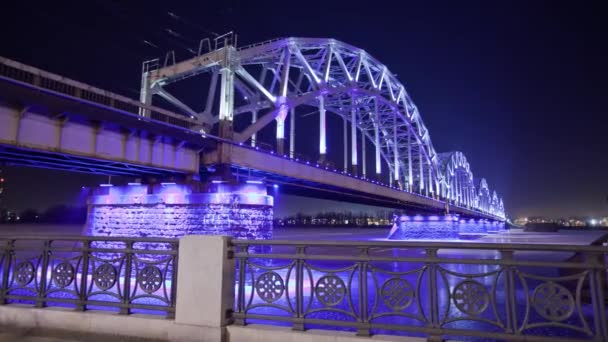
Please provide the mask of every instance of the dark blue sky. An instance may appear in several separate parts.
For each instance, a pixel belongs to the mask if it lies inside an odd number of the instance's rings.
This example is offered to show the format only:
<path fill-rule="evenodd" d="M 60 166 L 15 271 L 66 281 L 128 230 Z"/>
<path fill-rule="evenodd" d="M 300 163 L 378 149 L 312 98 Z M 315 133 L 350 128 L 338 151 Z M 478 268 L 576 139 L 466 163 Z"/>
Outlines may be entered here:
<path fill-rule="evenodd" d="M 215 32 L 237 31 L 241 45 L 283 36 L 332 37 L 365 49 L 397 74 L 421 112 L 437 152 L 458 150 L 465 153 L 476 176 L 482 176 L 504 197 L 507 210 L 511 215 L 546 215 L 555 216 L 608 214 L 608 122 L 606 118 L 608 59 L 606 11 L 600 1 L 583 3 L 547 1 L 319 1 L 204 1 L 171 3 L 151 1 L 129 2 L 96 0 L 85 2 L 20 2 L 4 5 L 0 19 L 0 55 L 137 98 L 141 61 L 174 49 L 178 55 L 188 56 L 182 46 L 194 46 L 196 40 Z M 72 189 L 70 184 L 87 181 L 84 176 L 58 176 L 68 179 L 57 184 Z M 170 36 L 165 29 L 176 31 L 183 37 Z M 157 49 L 145 44 L 144 39 L 157 45 Z M 170 17 L 167 12 L 175 13 L 181 20 Z"/>

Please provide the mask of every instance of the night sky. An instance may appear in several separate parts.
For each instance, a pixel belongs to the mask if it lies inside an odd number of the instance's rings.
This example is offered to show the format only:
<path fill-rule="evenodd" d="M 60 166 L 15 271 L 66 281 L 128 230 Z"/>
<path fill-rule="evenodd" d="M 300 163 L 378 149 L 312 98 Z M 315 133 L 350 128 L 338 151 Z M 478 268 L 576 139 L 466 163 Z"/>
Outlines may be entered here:
<path fill-rule="evenodd" d="M 572 2 L 534 1 L 394 1 L 231 1 L 162 2 L 150 1 L 96 1 L 78 2 L 47 1 L 43 2 L 12 1 L 2 7 L 0 17 L 0 55 L 132 97 L 137 98 L 142 60 L 163 56 L 167 50 L 176 50 L 178 57 L 188 57 L 185 47 L 195 47 L 198 39 L 233 30 L 239 34 L 239 45 L 285 36 L 332 37 L 364 49 L 396 73 L 417 105 L 438 152 L 457 150 L 466 154 L 476 177 L 485 177 L 493 189 L 502 194 L 509 216 L 608 215 L 608 120 L 606 116 L 608 95 L 608 44 L 606 40 L 608 14 L 599 1 Z M 11 182 L 6 201 L 15 208 L 35 207 L 42 208 L 56 202 L 68 202 L 77 197 L 80 186 L 97 182 L 101 179 L 86 175 L 4 167 L 4 173 Z M 284 208 L 288 211 L 310 206 L 313 201 L 292 199 Z"/>

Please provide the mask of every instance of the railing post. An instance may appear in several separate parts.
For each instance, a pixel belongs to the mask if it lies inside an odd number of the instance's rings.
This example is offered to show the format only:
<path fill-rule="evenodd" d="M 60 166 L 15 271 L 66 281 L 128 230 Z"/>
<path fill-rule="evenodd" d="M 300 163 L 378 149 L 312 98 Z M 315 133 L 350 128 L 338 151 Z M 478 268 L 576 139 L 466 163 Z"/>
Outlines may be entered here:
<path fill-rule="evenodd" d="M 303 269 L 305 254 L 306 247 L 302 246 L 297 246 L 296 249 L 295 272 L 296 287 L 295 294 L 296 303 L 295 307 L 294 320 L 292 328 L 293 330 L 304 331 L 304 307 L 303 286 L 304 284 Z"/>
<path fill-rule="evenodd" d="M 196 326 L 206 331 L 209 335 L 208 341 L 221 341 L 226 334 L 225 326 L 232 322 L 234 306 L 234 287 L 235 263 L 229 236 L 190 235 L 181 238 L 179 244 L 179 268 L 177 286 L 177 295 L 175 324 L 182 327 L 173 330 L 169 340 L 186 340 L 185 336 L 179 334 L 187 334 L 188 326 Z"/>
<path fill-rule="evenodd" d="M 49 256 L 50 252 L 49 249 L 51 242 L 50 240 L 44 240 L 44 246 L 42 254 L 41 271 L 41 276 L 38 291 L 38 298 L 36 302 L 35 307 L 45 307 L 46 305 L 45 299 L 46 295 L 46 286 L 47 274 L 49 265 Z"/>
<path fill-rule="evenodd" d="M 508 265 L 504 266 L 505 286 L 505 296 L 506 322 L 506 333 L 518 334 L 517 323 L 517 302 L 515 284 L 515 270 L 511 263 L 513 260 L 513 256 L 514 252 L 511 250 L 501 250 L 500 253 L 502 262 Z"/>
<path fill-rule="evenodd" d="M 438 312 L 439 303 L 438 302 L 439 298 L 438 294 L 437 281 L 437 248 L 430 248 L 426 250 L 426 257 L 428 261 L 429 289 L 429 303 L 430 323 L 430 327 L 437 330 L 440 328 Z M 442 341 L 441 335 L 434 334 L 430 334 L 428 341 Z"/>
<path fill-rule="evenodd" d="M 82 311 L 86 310 L 87 292 L 87 283 L 89 264 L 89 255 L 90 251 L 91 241 L 85 240 L 81 242 L 83 243 L 82 250 L 82 269 L 80 282 L 79 289 L 79 301 L 76 307 L 76 310 Z"/>
<path fill-rule="evenodd" d="M 13 254 L 14 240 L 7 240 L 4 252 L 3 268 L 2 277 L 2 287 L 0 293 L 0 305 L 6 304 L 6 296 L 8 291 L 8 287 L 10 268 L 12 256 Z"/>
<path fill-rule="evenodd" d="M 125 241 L 126 247 L 125 264 L 123 294 L 122 304 L 124 305 L 120 309 L 120 314 L 129 314 L 130 312 L 129 303 L 130 305 L 131 280 L 131 273 L 133 265 L 132 259 L 133 257 L 133 241 Z M 137 285 L 137 279 L 136 281 L 136 287 Z"/>
<path fill-rule="evenodd" d="M 368 261 L 362 261 L 358 263 L 359 271 L 359 293 L 358 297 L 359 301 L 359 326 L 357 329 L 357 336 L 371 336 L 371 327 L 369 323 L 368 316 L 368 306 L 367 306 L 369 298 L 367 284 L 368 286 L 367 273 Z M 361 250 L 360 256 L 364 257 L 369 257 L 369 248 L 364 247 L 359 249 Z"/>
<path fill-rule="evenodd" d="M 605 268 L 606 266 L 603 260 L 603 254 L 599 253 L 592 253 L 590 252 L 585 254 L 585 263 L 590 269 L 590 283 L 591 299 L 593 308 L 594 316 L 595 330 L 598 337 L 603 336 L 604 338 L 608 338 L 608 325 L 605 308 L 605 298 L 604 291 L 606 291 L 606 272 Z"/>
<path fill-rule="evenodd" d="M 167 319 L 175 319 L 176 300 L 177 292 L 177 285 L 176 287 L 178 274 L 179 255 L 177 254 L 173 256 L 171 279 L 171 285 L 170 306 L 174 311 L 167 311 Z M 178 252 L 179 246 L 177 243 L 171 243 L 171 249 Z"/>
<path fill-rule="evenodd" d="M 245 285 L 246 265 L 247 257 L 240 257 L 238 261 L 239 269 L 238 281 L 237 304 L 237 312 L 243 315 L 235 319 L 234 323 L 238 325 L 245 325 L 245 319 L 244 317 L 246 309 L 245 304 Z M 238 246 L 240 252 L 247 254 L 250 246 Z"/>

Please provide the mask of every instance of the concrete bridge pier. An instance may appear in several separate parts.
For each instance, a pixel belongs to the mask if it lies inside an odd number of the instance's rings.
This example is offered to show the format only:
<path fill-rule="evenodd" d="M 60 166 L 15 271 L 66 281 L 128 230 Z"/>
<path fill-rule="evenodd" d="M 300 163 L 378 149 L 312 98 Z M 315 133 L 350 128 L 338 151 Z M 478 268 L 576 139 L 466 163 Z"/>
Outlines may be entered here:
<path fill-rule="evenodd" d="M 264 183 L 238 183 L 230 179 L 215 179 L 205 183 L 195 182 L 144 184 L 133 183 L 125 186 L 113 186 L 105 185 L 95 189 L 90 195 L 88 202 L 88 214 L 84 234 L 94 236 L 133 237 L 154 236 L 172 238 L 188 235 L 226 235 L 237 238 L 258 239 L 268 239 L 272 237 L 273 206 L 273 197 L 268 195 Z"/>

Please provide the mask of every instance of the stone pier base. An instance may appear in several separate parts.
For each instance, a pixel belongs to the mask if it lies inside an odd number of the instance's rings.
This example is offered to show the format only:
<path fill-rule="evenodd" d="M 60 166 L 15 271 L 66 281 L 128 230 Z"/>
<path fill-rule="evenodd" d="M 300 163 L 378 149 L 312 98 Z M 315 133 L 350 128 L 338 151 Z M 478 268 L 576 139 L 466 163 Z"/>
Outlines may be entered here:
<path fill-rule="evenodd" d="M 87 223 L 84 234 L 95 236 L 128 237 L 144 237 L 148 236 L 173 238 L 188 235 L 226 235 L 237 238 L 258 239 L 268 239 L 272 237 L 273 197 L 268 195 L 264 184 L 210 184 L 201 191 L 191 184 L 166 184 L 148 185 L 107 186 L 98 188 L 89 198 Z"/>

